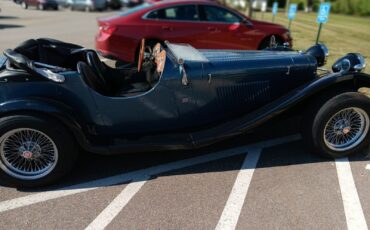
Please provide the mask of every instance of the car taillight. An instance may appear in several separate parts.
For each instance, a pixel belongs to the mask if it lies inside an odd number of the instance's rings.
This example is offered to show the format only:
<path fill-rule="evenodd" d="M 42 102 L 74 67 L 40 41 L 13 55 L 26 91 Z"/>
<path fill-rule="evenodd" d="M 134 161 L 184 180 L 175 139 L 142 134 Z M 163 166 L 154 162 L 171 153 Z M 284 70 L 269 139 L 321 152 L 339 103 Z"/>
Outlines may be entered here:
<path fill-rule="evenodd" d="M 101 25 L 99 28 L 100 31 L 105 33 L 112 34 L 115 30 L 116 32 L 117 27 L 116 26 L 108 25 Z"/>

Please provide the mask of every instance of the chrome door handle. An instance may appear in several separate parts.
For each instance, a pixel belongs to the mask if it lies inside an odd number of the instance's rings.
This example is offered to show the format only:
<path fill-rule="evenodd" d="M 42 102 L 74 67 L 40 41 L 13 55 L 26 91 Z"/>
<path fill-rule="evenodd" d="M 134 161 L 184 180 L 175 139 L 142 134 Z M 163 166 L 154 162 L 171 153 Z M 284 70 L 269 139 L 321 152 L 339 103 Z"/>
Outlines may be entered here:
<path fill-rule="evenodd" d="M 286 75 L 290 75 L 290 72 L 291 66 L 287 66 L 288 69 L 287 70 Z"/>
<path fill-rule="evenodd" d="M 166 26 L 162 26 L 162 30 L 167 31 L 173 31 L 173 28 L 171 27 Z"/>

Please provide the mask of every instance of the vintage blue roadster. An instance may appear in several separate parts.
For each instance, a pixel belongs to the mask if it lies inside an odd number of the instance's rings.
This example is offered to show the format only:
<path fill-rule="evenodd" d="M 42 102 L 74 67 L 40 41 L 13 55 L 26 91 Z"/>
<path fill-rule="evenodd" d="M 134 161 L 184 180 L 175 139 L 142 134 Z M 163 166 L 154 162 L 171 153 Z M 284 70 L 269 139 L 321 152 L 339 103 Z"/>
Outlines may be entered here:
<path fill-rule="evenodd" d="M 361 72 L 365 67 L 364 57 L 359 54 L 351 53 L 338 60 L 330 71 L 321 69 L 326 61 L 328 50 L 324 45 L 318 44 L 304 52 L 288 51 L 284 48 L 273 46 L 264 51 L 198 50 L 186 44 L 158 44 L 153 47 L 146 47 L 143 39 L 137 66 L 131 64 L 114 69 L 101 61 L 96 52 L 79 46 L 50 39 L 27 40 L 13 50 L 6 49 L 0 63 L 0 181 L 11 185 L 28 187 L 45 185 L 54 182 L 69 171 L 76 159 L 79 147 L 89 152 L 101 154 L 113 154 L 142 151 L 177 150 L 203 147 L 252 130 L 275 117 L 291 112 L 302 115 L 302 131 L 305 142 L 316 152 L 328 157 L 343 157 L 354 153 L 369 144 L 370 100 L 357 91 L 363 87 L 370 87 L 370 76 Z"/>

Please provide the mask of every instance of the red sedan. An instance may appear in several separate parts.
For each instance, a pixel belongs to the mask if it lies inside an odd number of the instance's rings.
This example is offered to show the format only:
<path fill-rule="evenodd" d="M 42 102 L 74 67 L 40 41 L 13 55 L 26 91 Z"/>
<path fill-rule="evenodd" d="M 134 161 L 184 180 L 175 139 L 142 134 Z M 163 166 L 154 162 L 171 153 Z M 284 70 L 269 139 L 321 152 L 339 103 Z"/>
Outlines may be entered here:
<path fill-rule="evenodd" d="M 140 44 L 140 39 L 145 38 L 149 45 L 167 40 L 176 43 L 188 43 L 196 48 L 205 49 L 244 49 L 253 50 L 262 49 L 268 46 L 270 38 L 274 34 L 278 43 L 292 42 L 289 31 L 283 26 L 275 24 L 253 20 L 232 9 L 211 1 L 203 0 L 188 1 L 184 0 L 180 1 L 164 1 L 156 3 L 146 3 L 111 17 L 98 19 L 99 27 L 99 31 L 96 37 L 96 48 L 104 56 L 128 62 L 135 62 Z"/>

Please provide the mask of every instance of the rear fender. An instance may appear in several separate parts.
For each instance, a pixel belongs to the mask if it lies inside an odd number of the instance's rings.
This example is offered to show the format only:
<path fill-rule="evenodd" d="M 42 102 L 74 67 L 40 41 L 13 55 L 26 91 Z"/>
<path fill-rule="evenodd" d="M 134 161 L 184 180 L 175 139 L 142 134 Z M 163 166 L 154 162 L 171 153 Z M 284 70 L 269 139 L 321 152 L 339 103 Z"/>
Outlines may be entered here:
<path fill-rule="evenodd" d="M 82 118 L 77 117 L 77 114 L 73 112 L 72 108 L 69 108 L 65 105 L 54 101 L 48 100 L 43 100 L 22 99 L 18 100 L 14 100 L 5 102 L 0 104 L 0 117 L 3 117 L 13 115 L 33 115 L 44 116 L 52 118 L 66 127 L 73 135 L 78 144 L 85 150 L 91 152 L 104 153 L 108 151 L 106 148 L 93 147 L 90 142 L 88 138 L 90 131 L 88 126 L 82 122 Z"/>

